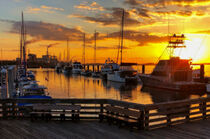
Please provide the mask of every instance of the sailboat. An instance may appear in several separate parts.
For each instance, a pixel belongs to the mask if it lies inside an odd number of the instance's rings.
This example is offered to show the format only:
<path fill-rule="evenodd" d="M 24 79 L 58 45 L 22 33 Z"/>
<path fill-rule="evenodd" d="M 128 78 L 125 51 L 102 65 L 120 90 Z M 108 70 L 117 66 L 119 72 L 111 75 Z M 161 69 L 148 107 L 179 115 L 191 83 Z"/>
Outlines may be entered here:
<path fill-rule="evenodd" d="M 70 61 L 69 63 L 69 41 L 67 38 L 67 64 L 64 66 L 63 71 L 64 74 L 70 74 L 72 71 L 72 65 Z"/>
<path fill-rule="evenodd" d="M 167 46 L 167 50 L 168 48 L 170 52 L 170 58 L 166 60 L 160 60 L 156 66 L 155 67 L 152 73 L 148 75 L 144 74 L 140 74 L 139 76 L 143 83 L 143 86 L 153 87 L 158 88 L 170 90 L 188 92 L 199 92 L 206 91 L 206 87 L 205 83 L 193 82 L 192 73 L 192 68 L 190 64 L 192 60 L 188 59 L 182 59 L 178 56 L 174 56 L 174 50 L 180 48 L 184 48 L 186 47 L 184 43 L 185 38 L 184 34 L 178 35 L 179 34 L 175 34 L 169 37 L 169 45 Z"/>
<path fill-rule="evenodd" d="M 84 33 L 83 43 L 84 41 L 83 46 L 83 61 L 84 67 L 81 72 L 81 75 L 86 76 L 91 76 L 91 71 L 85 69 L 85 42 L 86 38 Z"/>
<path fill-rule="evenodd" d="M 96 42 L 97 36 L 97 32 L 95 30 L 94 36 L 95 40 L 94 53 L 94 64 L 96 64 Z M 96 78 L 100 77 L 100 72 L 98 71 L 94 71 L 94 69 L 92 70 L 95 72 L 92 72 L 92 77 Z M 94 67 L 93 66 L 93 68 L 94 68 Z"/>
<path fill-rule="evenodd" d="M 132 68 L 132 66 L 136 65 L 136 63 L 123 63 L 122 59 L 123 43 L 124 29 L 123 31 L 124 27 L 124 9 L 123 12 L 122 16 L 121 33 L 121 43 L 120 47 L 121 51 L 120 50 L 121 56 L 120 66 L 119 70 L 115 71 L 111 73 L 107 74 L 107 80 L 116 82 L 127 83 L 137 83 L 137 71 Z"/>

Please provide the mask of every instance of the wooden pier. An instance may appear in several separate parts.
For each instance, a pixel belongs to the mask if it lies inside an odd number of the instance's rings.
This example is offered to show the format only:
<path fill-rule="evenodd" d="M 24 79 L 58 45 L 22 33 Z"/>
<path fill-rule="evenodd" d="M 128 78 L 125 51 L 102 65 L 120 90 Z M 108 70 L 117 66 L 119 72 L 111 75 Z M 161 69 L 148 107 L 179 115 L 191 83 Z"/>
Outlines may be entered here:
<path fill-rule="evenodd" d="M 109 99 L 0 99 L 0 118 L 4 120 L 11 119 L 26 119 L 30 118 L 30 114 L 33 110 L 31 104 L 55 104 L 70 105 L 68 104 L 75 105 L 81 105 L 80 116 L 80 120 L 99 120 L 99 113 L 104 112 L 107 105 L 123 108 L 125 109 L 139 111 L 141 114 L 139 121 L 139 126 L 142 127 L 141 130 L 148 130 L 160 128 L 165 127 L 171 127 L 171 126 L 183 123 L 188 123 L 197 120 L 207 120 L 210 116 L 210 97 L 205 98 L 201 98 L 189 100 L 185 100 L 163 103 L 145 105 L 121 101 Z M 28 106 L 20 106 L 20 104 L 28 104 Z"/>
<path fill-rule="evenodd" d="M 161 138 L 165 137 L 176 138 L 207 138 L 210 134 L 210 97 L 202 98 L 189 100 L 185 100 L 154 104 L 145 105 L 121 101 L 109 99 L 0 99 L 0 134 L 5 138 L 15 137 L 24 138 L 65 138 L 69 137 L 86 138 L 138 138 Z M 80 115 L 79 114 L 80 121 L 76 121 L 76 122 L 69 120 L 62 121 L 58 120 L 45 121 L 41 120 L 30 122 L 30 112 L 33 112 L 33 104 L 44 105 L 77 105 L 81 106 Z M 99 124 L 99 113 L 105 112 L 105 107 L 108 106 L 117 107 L 142 113 L 139 120 L 140 129 L 135 129 L 131 134 L 126 126 L 121 128 L 116 125 L 108 125 L 105 120 Z M 23 104 L 27 104 L 27 106 L 20 106 Z"/>

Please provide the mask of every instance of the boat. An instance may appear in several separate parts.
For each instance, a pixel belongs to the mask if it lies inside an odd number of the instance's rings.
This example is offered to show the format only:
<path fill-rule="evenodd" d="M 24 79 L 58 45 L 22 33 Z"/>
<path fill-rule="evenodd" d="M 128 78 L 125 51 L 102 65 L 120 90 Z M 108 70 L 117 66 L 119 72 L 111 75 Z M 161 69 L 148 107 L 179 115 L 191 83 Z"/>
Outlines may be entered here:
<path fill-rule="evenodd" d="M 82 68 L 82 66 L 80 62 L 73 62 L 72 67 L 72 74 L 81 74 Z"/>
<path fill-rule="evenodd" d="M 138 82 L 137 75 L 137 70 L 135 70 L 131 67 L 138 64 L 134 63 L 123 63 L 122 55 L 123 49 L 123 37 L 124 33 L 123 29 L 124 25 L 124 9 L 123 11 L 122 18 L 121 35 L 121 41 L 120 48 L 121 58 L 119 70 L 115 71 L 111 72 L 113 73 L 108 73 L 107 76 L 107 80 L 115 82 L 128 83 L 136 83 Z"/>
<path fill-rule="evenodd" d="M 85 55 L 86 57 L 85 52 L 85 44 L 86 40 L 85 42 L 86 39 L 85 34 L 84 32 L 83 45 L 83 56 L 82 54 L 83 58 L 82 56 L 83 60 L 83 63 L 84 67 L 81 71 L 81 75 L 86 76 L 88 77 L 92 75 L 92 72 L 88 69 L 87 71 L 85 68 L 85 61 L 86 63 L 85 59 Z"/>
<path fill-rule="evenodd" d="M 118 71 L 120 66 L 112 60 L 109 58 L 104 62 L 106 63 L 102 65 L 101 70 L 101 75 L 103 79 L 107 79 L 107 74 L 112 73 L 115 71 Z"/>
<path fill-rule="evenodd" d="M 84 70 L 84 68 L 81 72 L 81 75 L 86 76 L 88 77 L 92 75 L 92 72 L 89 70 Z"/>
<path fill-rule="evenodd" d="M 35 80 L 35 76 L 33 72 L 30 70 L 26 72 L 28 73 L 26 74 L 28 78 L 32 79 L 30 80 Z"/>
<path fill-rule="evenodd" d="M 72 71 L 72 65 L 70 64 L 66 64 L 68 65 L 64 66 L 63 71 L 64 74 L 70 74 Z"/>
<path fill-rule="evenodd" d="M 19 96 L 25 96 L 38 95 L 43 96 L 41 95 L 45 96 L 46 94 L 46 89 L 48 89 L 44 86 L 38 84 L 37 81 L 31 81 L 29 85 L 25 85 L 22 89 L 21 95 L 20 93 Z"/>
<path fill-rule="evenodd" d="M 101 74 L 101 72 L 92 72 L 92 77 L 95 78 L 99 78 Z"/>
<path fill-rule="evenodd" d="M 116 82 L 127 83 L 137 83 L 137 71 L 131 67 L 134 65 L 137 65 L 134 63 L 121 63 L 120 66 L 119 70 L 107 74 L 107 80 Z"/>
<path fill-rule="evenodd" d="M 55 66 L 55 70 L 57 73 L 61 73 L 63 68 L 62 64 L 61 63 L 57 63 L 56 68 Z"/>
<path fill-rule="evenodd" d="M 158 88 L 171 90 L 178 91 L 186 91 L 186 92 L 190 91 L 195 92 L 193 91 L 199 92 L 206 91 L 206 84 L 204 83 L 194 82 L 192 76 L 192 72 L 191 59 L 182 59 L 178 56 L 175 56 L 173 52 L 175 51 L 173 50 L 179 48 L 183 48 L 187 47 L 184 44 L 185 37 L 182 33 L 182 35 L 173 34 L 175 35 L 170 36 L 169 45 L 166 47 L 171 50 L 170 57 L 169 59 L 163 60 L 159 60 L 158 64 L 155 67 L 152 73 L 148 75 L 149 74 L 141 74 L 139 75 L 142 82 L 143 82 L 143 86 L 153 87 Z"/>

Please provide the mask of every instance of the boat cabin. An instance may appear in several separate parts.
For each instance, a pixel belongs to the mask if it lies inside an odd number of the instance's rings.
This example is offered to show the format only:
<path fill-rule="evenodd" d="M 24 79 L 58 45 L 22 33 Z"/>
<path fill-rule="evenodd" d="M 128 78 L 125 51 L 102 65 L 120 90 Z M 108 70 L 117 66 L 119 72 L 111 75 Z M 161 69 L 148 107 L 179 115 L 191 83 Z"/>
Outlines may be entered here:
<path fill-rule="evenodd" d="M 190 65 L 190 60 L 186 59 L 181 59 L 178 57 L 172 57 L 168 60 L 160 60 L 158 64 L 156 66 L 152 73 L 152 75 L 157 76 L 168 78 L 170 80 L 174 82 L 181 81 L 192 81 L 192 69 Z"/>

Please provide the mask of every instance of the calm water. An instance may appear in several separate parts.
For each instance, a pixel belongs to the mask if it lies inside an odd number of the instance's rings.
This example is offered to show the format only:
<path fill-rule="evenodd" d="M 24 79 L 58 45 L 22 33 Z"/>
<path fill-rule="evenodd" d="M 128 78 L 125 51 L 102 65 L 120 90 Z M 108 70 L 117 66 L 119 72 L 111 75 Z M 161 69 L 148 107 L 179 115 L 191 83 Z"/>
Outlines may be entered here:
<path fill-rule="evenodd" d="M 79 75 L 75 75 L 67 76 L 61 73 L 57 73 L 52 69 L 32 69 L 34 72 L 36 76 L 36 80 L 39 81 L 40 86 L 41 85 L 45 85 L 48 89 L 49 95 L 53 97 L 54 98 L 108 98 L 127 101 L 132 102 L 144 104 L 149 104 L 168 101 L 185 99 L 202 97 L 207 95 L 205 93 L 201 94 L 190 94 L 174 92 L 165 92 L 162 90 L 153 89 L 149 88 L 142 88 L 142 84 L 134 85 L 125 85 L 121 83 L 117 83 L 113 82 L 105 81 L 99 78 L 85 77 Z"/>

